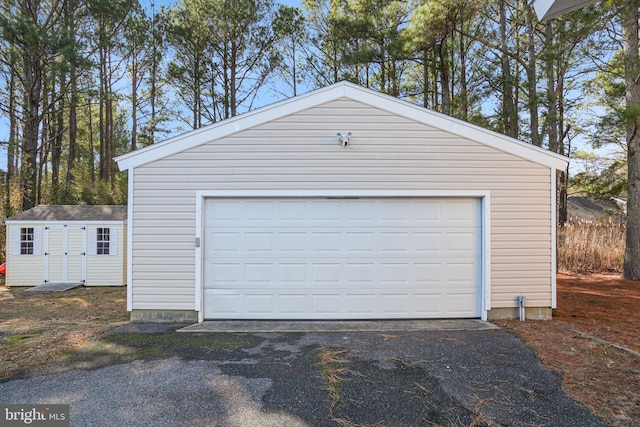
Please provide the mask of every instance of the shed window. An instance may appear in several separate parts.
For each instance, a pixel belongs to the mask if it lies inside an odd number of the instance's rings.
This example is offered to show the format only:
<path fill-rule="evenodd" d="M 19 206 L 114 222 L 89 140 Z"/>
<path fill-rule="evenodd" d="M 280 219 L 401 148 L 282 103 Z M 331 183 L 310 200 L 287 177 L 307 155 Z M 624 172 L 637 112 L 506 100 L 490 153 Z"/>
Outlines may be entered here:
<path fill-rule="evenodd" d="M 110 255 L 110 228 L 97 228 L 96 241 L 96 255 Z"/>
<path fill-rule="evenodd" d="M 35 232 L 33 227 L 22 227 L 20 230 L 20 255 L 34 255 Z"/>

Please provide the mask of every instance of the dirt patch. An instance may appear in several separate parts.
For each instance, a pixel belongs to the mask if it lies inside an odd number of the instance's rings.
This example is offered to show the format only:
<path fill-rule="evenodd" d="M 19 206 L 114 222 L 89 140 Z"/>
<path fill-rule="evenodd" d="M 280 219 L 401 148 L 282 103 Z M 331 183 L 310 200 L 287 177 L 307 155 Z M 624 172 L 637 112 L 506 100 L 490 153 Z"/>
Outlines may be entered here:
<path fill-rule="evenodd" d="M 526 341 L 539 355 L 544 364 L 561 375 L 563 379 L 563 387 L 568 394 L 581 402 L 613 426 L 637 426 L 640 419 L 640 358 L 636 353 L 640 352 L 640 341 L 637 334 L 640 329 L 640 282 L 626 281 L 611 275 L 575 276 L 560 274 L 558 278 L 558 309 L 553 321 L 507 321 L 495 322 L 500 326 L 513 331 Z"/>
<path fill-rule="evenodd" d="M 98 339 L 113 327 L 126 323 L 128 319 L 126 308 L 126 287 L 110 288 L 87 287 L 78 288 L 64 292 L 47 292 L 39 293 L 25 292 L 27 288 L 4 288 L 0 295 L 4 299 L 0 300 L 0 379 L 8 377 L 21 370 L 51 361 L 81 346 Z"/>

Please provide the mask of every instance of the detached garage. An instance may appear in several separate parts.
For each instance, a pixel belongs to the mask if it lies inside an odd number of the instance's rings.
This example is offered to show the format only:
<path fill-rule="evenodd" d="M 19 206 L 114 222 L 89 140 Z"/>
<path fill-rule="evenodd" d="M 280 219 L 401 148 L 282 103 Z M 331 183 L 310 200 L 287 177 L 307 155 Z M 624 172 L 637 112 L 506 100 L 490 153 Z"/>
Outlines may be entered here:
<path fill-rule="evenodd" d="M 500 318 L 517 316 L 517 297 L 526 296 L 528 317 L 549 318 L 555 305 L 555 205 L 556 172 L 566 167 L 568 158 L 350 83 L 340 83 L 203 128 L 119 157 L 116 162 L 129 173 L 128 308 L 135 320 L 268 319 L 345 319 Z"/>

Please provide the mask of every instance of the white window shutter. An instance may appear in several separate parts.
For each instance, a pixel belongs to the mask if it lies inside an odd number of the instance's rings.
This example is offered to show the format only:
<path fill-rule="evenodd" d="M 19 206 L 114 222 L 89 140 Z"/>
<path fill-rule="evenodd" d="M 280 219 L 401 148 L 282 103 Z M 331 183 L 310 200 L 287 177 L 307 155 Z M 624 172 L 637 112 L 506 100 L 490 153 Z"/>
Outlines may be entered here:
<path fill-rule="evenodd" d="M 34 227 L 34 240 L 33 251 L 33 255 L 41 255 L 42 249 L 42 228 L 40 227 Z"/>
<path fill-rule="evenodd" d="M 88 230 L 88 248 L 87 252 L 89 256 L 97 255 L 97 227 L 89 227 Z"/>
<path fill-rule="evenodd" d="M 110 238 L 109 251 L 109 255 L 117 255 L 118 249 L 118 228 L 116 227 L 111 227 L 109 233 Z"/>
<path fill-rule="evenodd" d="M 21 227 L 15 226 L 12 229 L 11 235 L 12 239 L 11 245 L 12 251 L 12 255 L 16 256 L 21 255 L 21 246 L 20 235 Z"/>

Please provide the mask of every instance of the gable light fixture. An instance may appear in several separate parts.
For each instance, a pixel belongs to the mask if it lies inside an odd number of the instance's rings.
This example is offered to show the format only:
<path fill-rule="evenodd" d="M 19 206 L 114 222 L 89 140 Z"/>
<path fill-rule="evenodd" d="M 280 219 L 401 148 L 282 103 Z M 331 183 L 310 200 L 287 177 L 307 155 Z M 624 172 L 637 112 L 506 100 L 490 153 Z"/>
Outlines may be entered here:
<path fill-rule="evenodd" d="M 353 133 L 349 132 L 345 135 L 344 135 L 341 133 L 337 133 L 337 135 L 336 135 L 340 145 L 343 147 L 346 147 L 350 142 L 351 136 L 352 138 L 352 134 Z"/>

